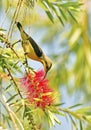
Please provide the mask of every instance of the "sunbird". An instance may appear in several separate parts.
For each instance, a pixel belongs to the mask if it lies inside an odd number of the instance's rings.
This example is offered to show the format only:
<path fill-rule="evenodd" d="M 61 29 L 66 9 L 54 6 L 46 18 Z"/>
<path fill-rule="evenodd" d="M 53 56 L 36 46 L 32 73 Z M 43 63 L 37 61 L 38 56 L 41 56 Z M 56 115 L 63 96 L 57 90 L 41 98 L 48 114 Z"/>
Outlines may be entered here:
<path fill-rule="evenodd" d="M 24 31 L 22 26 L 20 22 L 16 22 L 16 24 L 20 32 L 22 40 L 22 46 L 26 55 L 27 55 L 27 57 L 42 63 L 44 67 L 45 72 L 45 76 L 50 69 L 52 65 L 52 62 L 48 56 L 46 56 L 42 50 L 38 45 L 33 39 L 31 36 L 30 36 Z"/>

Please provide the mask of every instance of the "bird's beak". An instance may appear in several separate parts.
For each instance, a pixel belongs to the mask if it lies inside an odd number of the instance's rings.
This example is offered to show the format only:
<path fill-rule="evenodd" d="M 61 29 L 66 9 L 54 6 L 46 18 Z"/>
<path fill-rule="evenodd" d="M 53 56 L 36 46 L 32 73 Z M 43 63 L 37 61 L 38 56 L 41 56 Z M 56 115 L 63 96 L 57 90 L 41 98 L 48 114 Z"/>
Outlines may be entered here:
<path fill-rule="evenodd" d="M 44 77 L 45 78 L 46 78 L 48 70 L 47 72 L 46 70 Z"/>
<path fill-rule="evenodd" d="M 45 74 L 44 79 L 46 77 L 48 72 L 51 68 L 52 64 L 52 62 L 46 55 L 43 60 L 41 60 L 42 65 L 43 64 L 45 72 Z"/>
<path fill-rule="evenodd" d="M 22 29 L 22 24 L 21 26 L 20 22 L 15 22 L 15 23 L 20 31 L 21 27 Z"/>

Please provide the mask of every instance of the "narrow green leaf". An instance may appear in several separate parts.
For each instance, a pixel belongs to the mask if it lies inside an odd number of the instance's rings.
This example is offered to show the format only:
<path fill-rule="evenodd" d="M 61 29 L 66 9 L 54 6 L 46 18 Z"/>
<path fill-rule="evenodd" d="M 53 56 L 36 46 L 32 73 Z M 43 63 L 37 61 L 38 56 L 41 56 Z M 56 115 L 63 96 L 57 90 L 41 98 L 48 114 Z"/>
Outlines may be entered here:
<path fill-rule="evenodd" d="M 14 95 L 7 100 L 7 103 L 14 99 L 18 94 L 16 94 Z"/>
<path fill-rule="evenodd" d="M 71 115 L 69 115 L 70 118 L 75 128 L 77 129 L 77 126 Z"/>
<path fill-rule="evenodd" d="M 57 9 L 53 6 L 52 7 L 52 8 L 56 15 L 58 15 Z"/>
<path fill-rule="evenodd" d="M 26 105 L 24 105 L 23 108 L 24 108 L 23 115 L 23 120 L 26 115 Z"/>
<path fill-rule="evenodd" d="M 48 111 L 44 111 L 45 114 L 49 124 L 50 128 L 53 126 L 53 123 L 51 119 L 49 113 L 49 109 Z"/>
<path fill-rule="evenodd" d="M 53 113 L 63 116 L 65 116 L 65 113 L 61 112 L 60 111 L 57 107 L 54 106 L 52 107 L 47 108 Z"/>
<path fill-rule="evenodd" d="M 54 23 L 54 20 L 52 19 L 54 19 L 52 14 L 48 11 L 46 11 L 47 16 L 48 16 L 52 23 Z"/>
<path fill-rule="evenodd" d="M 75 105 L 68 107 L 70 109 L 81 106 L 83 104 L 75 104 Z"/>
<path fill-rule="evenodd" d="M 65 104 L 64 101 L 63 103 L 53 104 L 53 106 L 61 106 Z"/>
<path fill-rule="evenodd" d="M 54 118 L 54 119 L 56 122 L 57 123 L 60 125 L 61 125 L 61 123 L 55 115 Z"/>
<path fill-rule="evenodd" d="M 59 8 L 59 10 L 64 19 L 67 21 L 67 18 L 65 14 L 61 8 Z"/>
<path fill-rule="evenodd" d="M 71 11 L 68 10 L 69 15 L 70 15 L 75 22 L 78 23 L 76 19 L 71 12 Z"/>
<path fill-rule="evenodd" d="M 82 4 L 83 6 L 83 3 L 75 2 L 52 2 L 53 5 L 60 6 L 67 8 L 72 6 L 72 7 L 76 8 L 81 6 Z"/>
<path fill-rule="evenodd" d="M 83 130 L 82 123 L 80 119 L 80 130 Z"/>
<path fill-rule="evenodd" d="M 84 107 L 86 108 L 81 108 L 75 111 L 75 113 L 86 114 L 84 115 L 89 114 L 90 116 L 91 112 L 91 107 Z"/>
<path fill-rule="evenodd" d="M 59 15 L 56 8 L 53 6 L 52 7 L 52 8 L 54 11 L 57 17 L 63 26 L 64 26 L 64 23 L 62 19 Z"/>
<path fill-rule="evenodd" d="M 9 89 L 11 87 L 12 83 L 6 87 L 5 91 Z"/>
<path fill-rule="evenodd" d="M 49 4 L 48 0 L 44 1 L 41 2 L 43 3 L 47 10 L 45 11 L 47 15 L 53 24 L 54 21 L 52 20 L 54 19 L 52 14 L 51 7 L 52 7 L 50 3 Z"/>
<path fill-rule="evenodd" d="M 17 108 L 16 113 L 22 108 L 22 105 L 20 105 L 18 109 Z"/>
<path fill-rule="evenodd" d="M 0 28 L 0 31 L 8 31 L 6 29 Z"/>
<path fill-rule="evenodd" d="M 61 17 L 59 15 L 58 18 L 63 26 L 64 26 L 64 23 Z"/>
<path fill-rule="evenodd" d="M 48 113 L 53 126 L 55 125 L 55 122 L 53 113 L 48 110 Z"/>

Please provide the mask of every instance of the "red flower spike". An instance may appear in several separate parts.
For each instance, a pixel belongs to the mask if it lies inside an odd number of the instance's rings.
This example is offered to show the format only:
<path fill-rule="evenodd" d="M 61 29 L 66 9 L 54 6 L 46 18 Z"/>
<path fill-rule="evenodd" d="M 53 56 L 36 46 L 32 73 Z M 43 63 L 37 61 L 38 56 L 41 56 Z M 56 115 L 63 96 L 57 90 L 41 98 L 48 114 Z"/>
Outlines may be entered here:
<path fill-rule="evenodd" d="M 43 70 L 40 70 L 34 73 L 35 74 L 30 74 L 30 73 L 25 77 L 23 77 L 20 81 L 22 85 L 27 93 L 27 95 L 26 95 L 30 103 L 36 104 L 34 105 L 37 107 L 39 107 L 43 109 L 47 106 L 50 106 L 53 102 L 53 96 L 52 98 L 53 90 L 50 88 L 49 87 L 48 82 L 50 82 L 46 79 L 44 79 L 45 73 Z"/>

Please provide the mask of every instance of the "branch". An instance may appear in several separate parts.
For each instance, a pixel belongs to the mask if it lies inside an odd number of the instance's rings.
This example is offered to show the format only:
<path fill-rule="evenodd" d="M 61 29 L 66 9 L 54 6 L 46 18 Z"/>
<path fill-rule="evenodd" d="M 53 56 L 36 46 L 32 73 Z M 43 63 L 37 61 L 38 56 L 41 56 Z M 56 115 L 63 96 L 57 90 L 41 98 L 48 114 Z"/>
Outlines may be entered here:
<path fill-rule="evenodd" d="M 15 113 L 10 109 L 9 104 L 8 104 L 5 95 L 2 94 L 2 97 L 4 102 L 3 103 L 6 107 L 11 118 L 15 128 L 15 130 L 19 130 L 19 127 L 17 125 L 15 119 L 17 120 L 22 129 L 22 130 L 24 130 L 24 128 L 21 122 L 20 121 L 17 116 L 15 115 Z M 16 118 L 14 119 L 14 118 Z"/>
<path fill-rule="evenodd" d="M 9 69 L 9 68 L 6 67 L 7 71 L 8 71 L 9 75 L 11 78 L 11 79 L 13 82 L 18 92 L 18 94 L 19 94 L 21 98 L 23 98 L 17 85 Z"/>
<path fill-rule="evenodd" d="M 6 47 L 11 49 L 17 57 L 18 58 L 19 58 L 18 54 L 16 52 L 13 48 L 13 47 L 9 41 L 7 39 L 4 33 L 0 32 L 0 40 L 3 44 L 3 41 L 6 45 Z"/>
<path fill-rule="evenodd" d="M 15 130 L 19 130 L 14 118 L 12 114 L 12 112 L 8 104 L 7 102 L 6 104 L 6 98 L 2 93 L 3 103 L 7 109 L 8 113 L 9 113 L 10 117 L 12 120 Z"/>
<path fill-rule="evenodd" d="M 23 0 L 18 0 L 17 6 L 15 12 L 14 12 L 12 20 L 10 26 L 8 34 L 8 36 L 11 36 L 13 30 L 14 24 L 17 18 L 22 4 Z"/>

